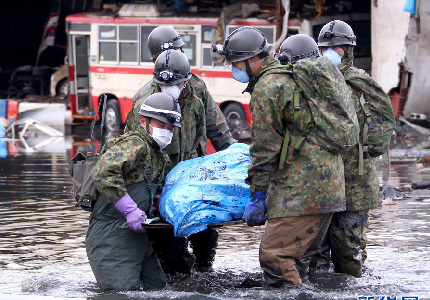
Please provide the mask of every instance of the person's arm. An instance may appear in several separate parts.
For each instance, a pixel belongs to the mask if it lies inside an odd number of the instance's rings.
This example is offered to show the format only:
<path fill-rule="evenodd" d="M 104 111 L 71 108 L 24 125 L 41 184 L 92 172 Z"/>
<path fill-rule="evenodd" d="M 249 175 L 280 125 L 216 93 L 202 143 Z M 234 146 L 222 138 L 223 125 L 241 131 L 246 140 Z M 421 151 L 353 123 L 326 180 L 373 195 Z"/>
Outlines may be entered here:
<path fill-rule="evenodd" d="M 109 203 L 115 204 L 118 200 L 123 198 L 127 193 L 124 181 L 124 175 L 128 173 L 139 166 L 139 158 L 145 155 L 146 147 L 138 138 L 130 137 L 111 147 L 102 155 L 100 157 L 95 168 L 94 168 L 92 176 L 96 187 Z"/>
<path fill-rule="evenodd" d="M 209 92 L 204 82 L 199 77 L 200 81 L 196 84 L 200 85 L 196 89 L 198 92 L 198 97 L 202 100 L 205 107 L 206 123 L 206 134 L 208 139 L 210 140 L 216 151 L 220 151 L 225 149 L 232 144 L 238 142 L 231 135 L 228 125 L 223 114 L 213 98 Z"/>
<path fill-rule="evenodd" d="M 279 158 L 285 132 L 282 120 L 285 106 L 291 97 L 291 91 L 286 91 L 286 85 L 281 83 L 286 80 L 278 75 L 267 75 L 261 79 L 255 86 L 251 99 L 250 108 L 253 121 L 252 134 L 252 142 L 250 149 L 251 163 L 248 168 L 248 175 L 246 182 L 251 185 L 251 191 L 261 191 L 266 192 L 269 185 L 270 178 L 278 168 Z"/>

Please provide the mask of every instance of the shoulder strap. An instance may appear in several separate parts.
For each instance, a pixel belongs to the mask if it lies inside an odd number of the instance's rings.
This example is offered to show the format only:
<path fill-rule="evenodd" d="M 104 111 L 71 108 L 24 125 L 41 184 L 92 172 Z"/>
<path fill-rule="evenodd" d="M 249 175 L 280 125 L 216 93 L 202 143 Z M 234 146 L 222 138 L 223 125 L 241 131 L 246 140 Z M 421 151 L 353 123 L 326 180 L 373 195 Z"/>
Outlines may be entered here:
<path fill-rule="evenodd" d="M 300 87 L 293 91 L 293 104 L 294 108 L 293 115 L 293 123 L 291 131 L 286 125 L 286 129 L 280 157 L 279 165 L 279 169 L 283 169 L 286 159 L 286 155 L 288 150 L 289 144 L 289 140 L 292 134 L 298 129 L 298 125 L 300 108 L 300 93 L 304 90 Z M 298 135 L 296 141 L 294 145 L 294 155 L 298 155 L 298 153 L 303 145 L 305 139 L 305 135 Z"/>
<path fill-rule="evenodd" d="M 145 143 L 143 139 L 136 135 L 133 135 L 134 138 L 136 138 L 141 141 L 144 146 L 145 144 L 146 150 L 146 155 L 145 159 L 147 163 L 142 166 L 141 162 L 140 164 L 139 162 L 139 167 L 141 171 L 145 178 L 145 185 L 148 190 L 152 202 L 153 195 L 154 196 L 152 192 L 151 185 L 152 165 L 150 151 L 149 151 L 147 143 Z"/>
<path fill-rule="evenodd" d="M 371 121 L 371 115 L 370 110 L 364 96 L 363 92 L 360 97 L 360 103 L 362 107 L 365 114 L 365 121 L 363 131 L 363 143 L 359 143 L 359 175 L 364 175 L 364 159 L 368 158 L 369 145 L 368 144 L 368 130 L 373 128 L 374 127 Z"/>
<path fill-rule="evenodd" d="M 293 72 L 289 66 L 281 65 L 282 66 L 276 65 L 278 66 L 271 66 L 266 68 L 260 73 L 256 79 L 257 82 L 261 77 L 262 77 L 267 74 L 292 74 Z"/>

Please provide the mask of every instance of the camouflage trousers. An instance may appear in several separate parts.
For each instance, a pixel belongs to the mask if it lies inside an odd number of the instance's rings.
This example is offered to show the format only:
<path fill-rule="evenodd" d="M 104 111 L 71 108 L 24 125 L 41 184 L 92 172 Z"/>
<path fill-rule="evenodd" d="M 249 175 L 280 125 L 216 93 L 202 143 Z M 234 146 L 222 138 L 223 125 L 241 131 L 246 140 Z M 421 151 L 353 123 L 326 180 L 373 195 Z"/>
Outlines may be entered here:
<path fill-rule="evenodd" d="M 337 272 L 348 274 L 357 277 L 361 277 L 362 271 L 362 266 L 367 254 L 364 250 L 366 246 L 366 242 L 365 230 L 368 223 L 368 210 L 363 210 L 359 211 L 348 211 L 338 212 L 334 214 L 328 233 L 328 241 L 331 251 L 331 260 L 333 263 Z"/>
<path fill-rule="evenodd" d="M 296 286 L 303 284 L 301 279 L 306 271 L 302 272 L 302 262 L 313 256 L 320 247 L 331 221 L 333 213 L 321 215 L 308 215 L 295 217 L 275 218 L 268 221 L 261 241 L 259 254 L 260 264 L 263 270 L 265 281 L 268 286 L 276 288 L 288 285 Z"/>

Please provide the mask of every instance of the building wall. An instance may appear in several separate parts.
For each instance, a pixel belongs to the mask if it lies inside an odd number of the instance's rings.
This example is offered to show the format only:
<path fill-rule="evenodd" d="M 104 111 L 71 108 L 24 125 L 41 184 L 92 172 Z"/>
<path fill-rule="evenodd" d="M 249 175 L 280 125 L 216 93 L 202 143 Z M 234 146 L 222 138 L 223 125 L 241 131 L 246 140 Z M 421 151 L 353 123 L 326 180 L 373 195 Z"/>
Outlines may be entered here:
<path fill-rule="evenodd" d="M 408 97 L 404 111 L 404 115 L 407 116 L 411 113 L 416 112 L 430 115 L 430 29 L 430 1 L 425 1 L 421 0 L 419 8 L 420 26 L 420 33 L 417 32 L 417 23 L 416 19 L 412 17 L 410 18 L 408 34 L 405 45 L 406 45 L 405 58 L 405 67 L 408 72 L 412 73 L 412 78 L 411 85 L 409 89 Z"/>
<path fill-rule="evenodd" d="M 397 86 L 399 82 L 399 64 L 403 58 L 405 46 L 405 38 L 408 31 L 409 17 L 409 13 L 403 11 L 405 0 L 398 0 L 384 1 L 372 1 L 371 15 L 372 15 L 371 25 L 372 39 L 371 37 L 372 53 L 372 77 L 380 84 L 384 91 L 388 93 L 390 89 Z"/>

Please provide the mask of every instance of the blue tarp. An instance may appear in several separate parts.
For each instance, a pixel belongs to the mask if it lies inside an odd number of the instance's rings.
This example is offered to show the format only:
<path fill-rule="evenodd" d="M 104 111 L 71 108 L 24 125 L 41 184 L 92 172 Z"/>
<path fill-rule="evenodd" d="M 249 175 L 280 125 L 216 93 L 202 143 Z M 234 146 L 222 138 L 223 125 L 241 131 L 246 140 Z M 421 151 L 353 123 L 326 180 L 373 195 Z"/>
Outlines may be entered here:
<path fill-rule="evenodd" d="M 206 229 L 208 224 L 218 223 L 241 219 L 246 205 L 250 199 L 249 185 L 244 182 L 250 160 L 248 144 L 237 143 L 224 150 L 213 154 L 181 162 L 170 171 L 167 177 L 160 201 L 159 207 L 162 218 L 174 226 L 174 236 L 188 236 Z"/>
<path fill-rule="evenodd" d="M 416 0 L 406 0 L 403 10 L 403 11 L 408 12 L 410 13 L 413 18 L 415 16 L 416 4 Z"/>

